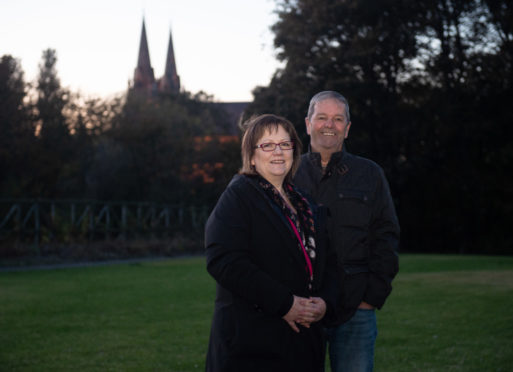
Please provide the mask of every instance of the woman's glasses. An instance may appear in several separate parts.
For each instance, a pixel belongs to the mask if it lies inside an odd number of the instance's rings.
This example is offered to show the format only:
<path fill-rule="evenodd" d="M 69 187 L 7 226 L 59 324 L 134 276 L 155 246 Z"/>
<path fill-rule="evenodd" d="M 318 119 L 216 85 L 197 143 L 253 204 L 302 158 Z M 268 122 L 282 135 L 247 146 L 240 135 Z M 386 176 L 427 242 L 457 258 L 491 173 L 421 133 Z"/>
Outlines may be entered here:
<path fill-rule="evenodd" d="M 278 145 L 282 151 L 290 150 L 294 149 L 294 143 L 291 139 L 291 141 L 285 141 L 278 143 L 269 142 L 267 143 L 263 143 L 259 145 L 255 146 L 255 148 L 259 148 L 266 152 L 271 152 L 275 150 Z"/>

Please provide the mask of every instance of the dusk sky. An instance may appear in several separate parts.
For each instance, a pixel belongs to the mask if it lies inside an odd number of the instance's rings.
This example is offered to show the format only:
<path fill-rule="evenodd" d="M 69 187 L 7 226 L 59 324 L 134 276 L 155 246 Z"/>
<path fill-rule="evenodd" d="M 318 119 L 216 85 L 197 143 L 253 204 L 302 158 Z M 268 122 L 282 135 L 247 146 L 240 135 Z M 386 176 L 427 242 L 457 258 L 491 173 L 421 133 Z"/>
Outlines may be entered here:
<path fill-rule="evenodd" d="M 98 96 L 107 97 L 124 92 L 136 66 L 143 16 L 145 20 L 151 62 L 156 78 L 163 76 L 170 29 L 172 33 L 177 69 L 183 88 L 193 93 L 202 90 L 214 96 L 216 101 L 252 101 L 251 91 L 255 86 L 268 84 L 273 73 L 280 65 L 276 58 L 270 26 L 278 19 L 274 13 L 275 4 L 274 0 L 165 0 L 91 0 L 85 1 L 63 0 L 0 0 L 0 55 L 10 55 L 20 60 L 27 82 L 36 78 L 43 50 L 50 48 L 57 50 L 57 69 L 62 85 L 86 96 Z"/>

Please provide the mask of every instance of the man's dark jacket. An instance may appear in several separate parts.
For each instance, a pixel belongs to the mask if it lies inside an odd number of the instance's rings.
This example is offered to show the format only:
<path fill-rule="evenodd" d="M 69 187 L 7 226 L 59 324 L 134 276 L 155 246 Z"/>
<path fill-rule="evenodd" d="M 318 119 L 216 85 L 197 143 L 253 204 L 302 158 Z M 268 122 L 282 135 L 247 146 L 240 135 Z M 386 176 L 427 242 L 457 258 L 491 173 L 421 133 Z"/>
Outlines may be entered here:
<path fill-rule="evenodd" d="M 311 197 L 319 204 L 328 207 L 330 216 L 328 228 L 330 243 L 337 252 L 338 269 L 342 291 L 338 300 L 338 314 L 337 325 L 351 319 L 362 300 L 380 309 L 392 290 L 391 283 L 398 271 L 398 260 L 399 226 L 388 184 L 382 169 L 372 161 L 351 154 L 344 150 L 333 154 L 323 175 L 320 154 L 311 152 L 304 154 L 298 171 L 294 180 L 296 186 Z"/>
<path fill-rule="evenodd" d="M 237 175 L 221 196 L 206 224 L 205 235 L 207 270 L 217 281 L 217 290 L 206 367 L 208 372 L 271 371 L 285 371 L 310 372 L 323 370 L 324 362 L 322 325 L 316 322 L 309 328 L 302 328 L 300 333 L 294 332 L 282 317 L 290 310 L 294 295 L 305 297 L 314 296 L 322 297 L 330 310 L 335 302 L 338 290 L 336 280 L 335 253 L 327 252 L 327 234 L 322 219 L 326 217 L 326 211 L 322 208 L 314 208 L 317 247 L 313 270 L 314 276 L 313 287 L 309 289 L 309 283 L 305 260 L 297 239 L 285 216 L 251 177 Z"/>

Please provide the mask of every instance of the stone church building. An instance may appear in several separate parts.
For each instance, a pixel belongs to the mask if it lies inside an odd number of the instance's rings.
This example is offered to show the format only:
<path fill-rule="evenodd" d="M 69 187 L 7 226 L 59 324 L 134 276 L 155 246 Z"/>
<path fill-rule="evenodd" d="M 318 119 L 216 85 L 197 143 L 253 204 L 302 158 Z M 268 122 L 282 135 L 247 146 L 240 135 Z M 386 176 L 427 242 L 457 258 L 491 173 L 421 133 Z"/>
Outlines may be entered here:
<path fill-rule="evenodd" d="M 136 93 L 150 97 L 159 94 L 176 94 L 180 92 L 180 78 L 177 72 L 173 44 L 171 31 L 170 33 L 164 75 L 157 79 L 151 65 L 144 18 L 143 20 L 137 64 L 134 73 L 133 81 L 129 89 Z M 249 102 L 218 102 L 216 104 L 222 107 L 228 115 L 230 122 L 230 129 L 228 135 L 235 135 L 239 133 L 237 126 L 238 122 Z"/>

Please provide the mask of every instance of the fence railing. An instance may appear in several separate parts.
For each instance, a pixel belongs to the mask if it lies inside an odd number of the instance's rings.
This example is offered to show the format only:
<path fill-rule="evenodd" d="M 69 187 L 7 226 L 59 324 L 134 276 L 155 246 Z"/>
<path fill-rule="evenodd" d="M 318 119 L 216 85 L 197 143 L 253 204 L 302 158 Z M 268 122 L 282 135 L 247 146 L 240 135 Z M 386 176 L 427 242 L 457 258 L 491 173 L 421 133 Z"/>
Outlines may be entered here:
<path fill-rule="evenodd" d="M 202 232 L 210 209 L 206 206 L 195 206 L 175 205 L 146 202 L 106 202 L 90 200 L 0 199 L 0 244 L 2 240 L 13 239 L 25 241 L 32 240 L 37 248 L 42 241 L 96 240 L 118 238 L 126 239 L 156 237 L 170 237 L 178 231 L 189 232 Z"/>

